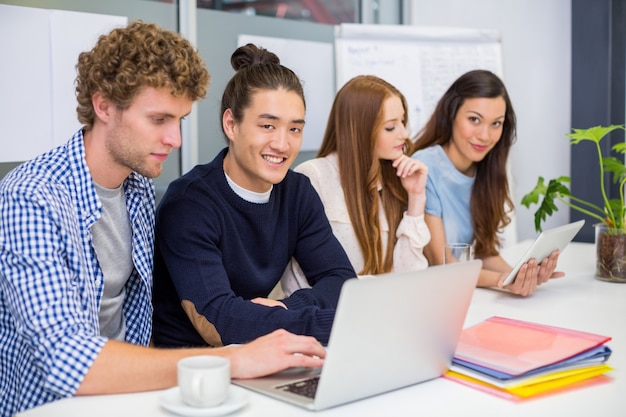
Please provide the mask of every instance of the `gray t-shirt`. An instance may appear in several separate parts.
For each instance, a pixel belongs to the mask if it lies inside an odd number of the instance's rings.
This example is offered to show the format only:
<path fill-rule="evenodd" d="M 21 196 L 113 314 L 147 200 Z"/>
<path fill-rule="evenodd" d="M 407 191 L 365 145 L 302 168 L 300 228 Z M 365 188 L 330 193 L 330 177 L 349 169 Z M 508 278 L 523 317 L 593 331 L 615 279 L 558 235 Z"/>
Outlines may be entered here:
<path fill-rule="evenodd" d="M 99 312 L 100 328 L 101 335 L 117 340 L 124 340 L 126 331 L 122 308 L 126 293 L 125 286 L 134 268 L 132 258 L 132 235 L 129 217 L 126 204 L 123 186 L 113 189 L 107 189 L 96 184 L 96 190 L 103 207 L 103 215 L 92 227 L 93 244 L 99 263 L 104 275 L 104 290 Z"/>

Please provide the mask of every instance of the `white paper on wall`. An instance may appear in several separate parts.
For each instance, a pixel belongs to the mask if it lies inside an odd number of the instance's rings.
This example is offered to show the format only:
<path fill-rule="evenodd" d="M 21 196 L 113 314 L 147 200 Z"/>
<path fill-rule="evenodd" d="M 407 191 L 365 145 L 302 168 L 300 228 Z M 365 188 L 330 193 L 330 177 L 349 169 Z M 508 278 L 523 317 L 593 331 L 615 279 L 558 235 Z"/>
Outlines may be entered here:
<path fill-rule="evenodd" d="M 337 89 L 355 76 L 365 74 L 375 75 L 391 83 L 405 95 L 409 106 L 409 116 L 410 130 L 414 134 L 422 128 L 432 113 L 439 99 L 457 77 L 470 70 L 477 69 L 487 69 L 502 77 L 502 62 L 500 36 L 497 31 L 458 28 L 436 27 L 421 27 L 401 25 L 379 25 L 343 24 L 336 29 L 336 67 Z"/>
<path fill-rule="evenodd" d="M 0 45 L 0 89 L 2 93 L 0 101 L 0 125 L 2 129 L 0 136 L 0 162 L 16 162 L 28 160 L 68 140 L 80 126 L 76 116 L 76 104 L 74 82 L 76 74 L 75 67 L 79 53 L 90 49 L 100 35 L 108 32 L 115 27 L 127 25 L 127 17 L 43 9 L 6 5 L 0 5 L 0 38 L 4 40 Z"/>

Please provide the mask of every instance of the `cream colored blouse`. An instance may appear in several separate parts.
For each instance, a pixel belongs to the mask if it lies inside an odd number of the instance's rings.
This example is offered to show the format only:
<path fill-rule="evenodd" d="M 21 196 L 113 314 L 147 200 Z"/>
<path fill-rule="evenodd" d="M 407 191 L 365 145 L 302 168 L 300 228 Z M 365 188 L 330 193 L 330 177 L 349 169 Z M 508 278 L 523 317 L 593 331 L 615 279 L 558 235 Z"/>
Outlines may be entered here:
<path fill-rule="evenodd" d="M 361 271 L 364 265 L 363 255 L 360 249 L 357 238 L 351 223 L 339 175 L 337 154 L 332 154 L 326 157 L 309 160 L 296 167 L 294 171 L 299 172 L 309 177 L 312 184 L 320 196 L 335 236 L 340 241 L 350 260 L 355 271 Z M 394 266 L 393 270 L 398 272 L 405 271 L 426 269 L 428 263 L 423 253 L 423 248 L 430 240 L 430 234 L 422 215 L 416 217 L 410 216 L 405 213 L 396 231 L 397 241 L 394 250 Z M 281 281 L 282 287 L 286 295 L 300 288 L 307 286 L 307 282 L 296 262 L 292 261 Z M 389 229 L 388 222 L 381 204 L 380 219 L 383 247 L 385 252 Z"/>

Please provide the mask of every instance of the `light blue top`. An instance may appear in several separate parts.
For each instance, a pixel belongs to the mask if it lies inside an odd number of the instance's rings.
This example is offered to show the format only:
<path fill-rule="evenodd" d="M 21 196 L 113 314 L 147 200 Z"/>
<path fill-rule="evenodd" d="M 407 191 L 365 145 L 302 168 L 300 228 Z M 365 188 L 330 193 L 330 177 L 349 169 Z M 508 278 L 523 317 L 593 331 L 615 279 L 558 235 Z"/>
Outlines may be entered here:
<path fill-rule="evenodd" d="M 435 145 L 417 152 L 412 157 L 425 163 L 429 169 L 426 190 L 426 213 L 442 218 L 447 243 L 473 243 L 473 232 L 470 214 L 470 201 L 474 178 L 466 176 L 457 170 L 440 145 Z"/>

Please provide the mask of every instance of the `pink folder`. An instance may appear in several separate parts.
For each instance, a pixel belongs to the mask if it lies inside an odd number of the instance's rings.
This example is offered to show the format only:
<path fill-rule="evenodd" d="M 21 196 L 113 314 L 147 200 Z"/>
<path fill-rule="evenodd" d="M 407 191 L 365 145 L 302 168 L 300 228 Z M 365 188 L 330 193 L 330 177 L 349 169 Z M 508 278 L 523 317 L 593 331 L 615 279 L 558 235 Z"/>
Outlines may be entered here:
<path fill-rule="evenodd" d="M 519 375 L 537 368 L 553 364 L 605 343 L 612 339 L 610 337 L 564 328 L 500 317 L 492 317 L 482 322 L 464 329 L 458 343 L 455 358 L 512 375 Z"/>

